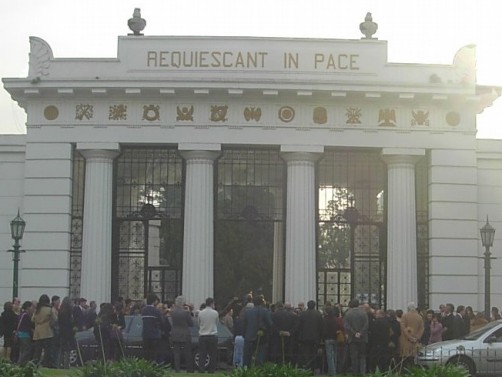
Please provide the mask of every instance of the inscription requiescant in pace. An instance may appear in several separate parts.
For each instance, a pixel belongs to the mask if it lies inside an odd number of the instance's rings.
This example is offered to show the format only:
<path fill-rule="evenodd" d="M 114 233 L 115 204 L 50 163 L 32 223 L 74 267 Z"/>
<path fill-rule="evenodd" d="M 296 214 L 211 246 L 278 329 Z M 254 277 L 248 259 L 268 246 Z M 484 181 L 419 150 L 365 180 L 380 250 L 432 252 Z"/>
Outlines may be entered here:
<path fill-rule="evenodd" d="M 360 55 L 342 52 L 340 53 L 329 53 L 315 52 L 308 55 L 290 52 L 285 52 L 278 56 L 265 51 L 220 51 L 178 50 L 172 51 L 146 51 L 146 67 L 151 68 L 190 69 L 274 69 L 298 70 L 311 69 L 319 71 L 360 71 Z"/>

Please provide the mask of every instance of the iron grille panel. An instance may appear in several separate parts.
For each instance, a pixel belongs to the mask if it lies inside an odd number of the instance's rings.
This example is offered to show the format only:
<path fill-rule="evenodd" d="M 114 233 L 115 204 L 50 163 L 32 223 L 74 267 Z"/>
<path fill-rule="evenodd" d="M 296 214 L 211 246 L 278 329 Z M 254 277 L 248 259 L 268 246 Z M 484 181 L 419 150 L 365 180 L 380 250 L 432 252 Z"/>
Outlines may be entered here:
<path fill-rule="evenodd" d="M 319 303 L 328 300 L 345 304 L 356 296 L 362 301 L 380 305 L 384 303 L 385 291 L 385 244 L 386 232 L 384 231 L 385 207 L 386 168 L 377 151 L 339 149 L 326 152 L 317 167 L 318 193 L 318 244 L 317 263 L 320 279 L 323 274 L 336 273 L 340 281 L 331 287 L 328 280 L 318 281 L 318 297 Z"/>
<path fill-rule="evenodd" d="M 162 300 L 181 294 L 181 282 L 183 239 L 183 198 L 184 191 L 183 162 L 175 149 L 146 147 L 126 147 L 116 162 L 114 222 L 113 265 L 113 294 L 137 300 L 143 299 L 148 292 L 157 293 Z"/>
<path fill-rule="evenodd" d="M 227 302 L 232 296 L 241 296 L 251 291 L 264 294 L 267 299 L 271 299 L 273 279 L 273 261 L 274 253 L 284 254 L 284 221 L 285 163 L 280 157 L 279 150 L 253 149 L 225 149 L 217 163 L 216 184 L 215 267 L 215 296 L 218 302 Z"/>
<path fill-rule="evenodd" d="M 417 227 L 417 260 L 418 292 L 418 306 L 421 308 L 429 308 L 429 243 L 428 220 L 428 158 L 424 158 L 417 163 L 416 168 L 416 209 L 417 213 L 416 217 Z"/>
<path fill-rule="evenodd" d="M 74 149 L 73 153 L 72 176 L 73 183 L 72 186 L 72 207 L 71 230 L 70 261 L 70 297 L 76 298 L 80 297 L 81 277 L 82 240 L 83 228 L 84 196 L 85 172 L 85 159 L 81 156 L 79 152 Z"/>

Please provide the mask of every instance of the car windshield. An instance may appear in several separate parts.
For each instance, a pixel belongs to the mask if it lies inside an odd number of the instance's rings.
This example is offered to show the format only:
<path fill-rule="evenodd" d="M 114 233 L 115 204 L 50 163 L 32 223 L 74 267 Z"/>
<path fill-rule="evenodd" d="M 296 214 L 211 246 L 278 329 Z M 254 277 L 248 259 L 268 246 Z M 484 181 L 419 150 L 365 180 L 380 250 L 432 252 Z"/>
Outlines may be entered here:
<path fill-rule="evenodd" d="M 501 324 L 499 323 L 501 322 L 495 321 L 489 323 L 481 328 L 474 331 L 467 335 L 464 339 L 469 340 L 476 340 L 480 337 L 482 336 L 495 327 Z"/>

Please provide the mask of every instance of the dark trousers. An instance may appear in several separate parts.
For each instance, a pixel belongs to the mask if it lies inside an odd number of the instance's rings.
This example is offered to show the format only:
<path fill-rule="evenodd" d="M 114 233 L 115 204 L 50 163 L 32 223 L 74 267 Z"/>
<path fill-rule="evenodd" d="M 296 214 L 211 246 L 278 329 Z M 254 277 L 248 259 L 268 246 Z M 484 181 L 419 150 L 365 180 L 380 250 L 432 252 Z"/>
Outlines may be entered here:
<path fill-rule="evenodd" d="M 38 340 L 34 341 L 34 363 L 38 365 L 49 368 L 53 367 L 51 356 L 52 337 Z M 43 352 L 43 358 L 41 361 L 42 354 Z"/>
<path fill-rule="evenodd" d="M 18 364 L 21 366 L 25 366 L 27 362 L 31 360 L 33 355 L 32 339 L 28 338 L 20 338 L 19 340 L 20 356 L 19 354 Z"/>
<path fill-rule="evenodd" d="M 146 360 L 152 361 L 156 361 L 157 350 L 159 345 L 160 339 L 150 339 L 146 338 L 148 339 L 143 339 L 143 358 Z"/>
<path fill-rule="evenodd" d="M 199 353 L 198 366 L 199 372 L 203 373 L 206 369 L 209 373 L 213 373 L 216 369 L 217 359 L 217 335 L 204 335 L 199 337 Z M 209 362 L 206 367 L 206 359 L 209 354 Z"/>
<path fill-rule="evenodd" d="M 173 342 L 174 366 L 176 372 L 179 372 L 181 368 L 181 355 L 182 349 L 185 360 L 186 365 L 186 369 L 188 373 L 193 373 L 194 368 L 193 367 L 193 359 L 191 349 L 191 342 Z"/>
<path fill-rule="evenodd" d="M 299 345 L 300 358 L 299 363 L 302 368 L 313 371 L 315 370 L 315 364 L 317 353 L 318 348 L 318 344 L 314 341 L 302 341 Z"/>
<path fill-rule="evenodd" d="M 349 348 L 350 358 L 351 362 L 352 374 L 359 375 L 366 374 L 366 343 L 362 342 L 349 342 Z"/>

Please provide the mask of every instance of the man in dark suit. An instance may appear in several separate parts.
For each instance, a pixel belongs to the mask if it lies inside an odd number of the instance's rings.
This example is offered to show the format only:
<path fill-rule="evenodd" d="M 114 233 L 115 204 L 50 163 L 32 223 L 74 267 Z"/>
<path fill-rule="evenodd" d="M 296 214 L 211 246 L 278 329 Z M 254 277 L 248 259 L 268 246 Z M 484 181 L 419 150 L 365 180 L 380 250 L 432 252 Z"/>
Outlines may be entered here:
<path fill-rule="evenodd" d="M 85 298 L 82 298 L 78 299 L 74 307 L 73 308 L 73 319 L 75 324 L 79 331 L 85 330 L 87 325 L 86 313 L 87 309 L 86 305 L 87 301 Z"/>
<path fill-rule="evenodd" d="M 147 305 L 143 308 L 141 312 L 143 323 L 142 333 L 143 341 L 143 350 L 145 360 L 155 361 L 157 358 L 156 356 L 161 337 L 162 315 L 160 311 L 155 307 L 159 302 L 158 297 L 154 294 L 148 294 L 147 299 Z"/>
<path fill-rule="evenodd" d="M 255 296 L 253 300 L 254 307 L 244 311 L 243 320 L 244 346 L 244 366 L 251 367 L 254 354 L 256 364 L 259 365 L 266 361 L 266 357 L 272 324 L 271 316 L 269 310 L 262 306 L 264 301 L 262 296 Z"/>
<path fill-rule="evenodd" d="M 387 319 L 384 311 L 379 309 L 375 314 L 375 320 L 369 322 L 369 336 L 368 340 L 369 350 L 369 369 L 371 372 L 375 372 L 377 367 L 382 372 L 387 371 L 389 365 L 390 359 L 389 347 L 391 331 L 391 322 Z"/>
<path fill-rule="evenodd" d="M 171 312 L 172 325 L 170 338 L 173 345 L 174 361 L 174 367 L 176 372 L 179 372 L 181 367 L 181 352 L 183 351 L 187 372 L 191 374 L 194 370 L 192 353 L 191 350 L 191 332 L 190 328 L 193 327 L 193 320 L 189 311 L 184 308 L 185 304 L 185 300 L 183 296 L 178 296 L 175 300 L 175 304 Z"/>
<path fill-rule="evenodd" d="M 274 328 L 271 335 L 270 348 L 271 361 L 275 363 L 292 363 L 292 341 L 295 329 L 296 329 L 298 317 L 291 310 L 287 310 L 282 302 L 278 302 L 276 305 L 276 311 L 272 313 L 271 317 Z"/>
<path fill-rule="evenodd" d="M 298 322 L 297 332 L 298 337 L 300 358 L 299 365 L 305 369 L 315 370 L 315 361 L 318 349 L 322 339 L 323 323 L 322 313 L 315 309 L 316 301 L 310 300 L 307 304 L 307 310 L 300 312 Z"/>

